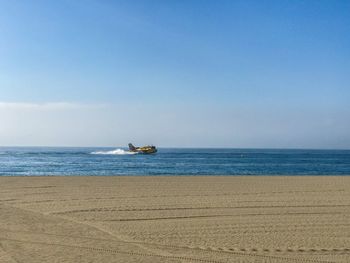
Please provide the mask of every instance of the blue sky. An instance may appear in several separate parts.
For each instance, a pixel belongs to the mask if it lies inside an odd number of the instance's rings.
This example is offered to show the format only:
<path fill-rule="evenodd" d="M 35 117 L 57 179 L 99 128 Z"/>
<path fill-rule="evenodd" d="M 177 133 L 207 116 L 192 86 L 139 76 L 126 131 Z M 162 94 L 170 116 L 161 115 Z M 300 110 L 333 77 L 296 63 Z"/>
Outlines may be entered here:
<path fill-rule="evenodd" d="M 137 143 L 153 143 L 161 146 L 212 147 L 333 148 L 350 148 L 350 1 L 213 1 L 203 0 L 67 1 L 32 1 L 0 0 L 0 115 L 2 122 L 0 130 L 0 145 L 124 146 L 130 141 Z"/>

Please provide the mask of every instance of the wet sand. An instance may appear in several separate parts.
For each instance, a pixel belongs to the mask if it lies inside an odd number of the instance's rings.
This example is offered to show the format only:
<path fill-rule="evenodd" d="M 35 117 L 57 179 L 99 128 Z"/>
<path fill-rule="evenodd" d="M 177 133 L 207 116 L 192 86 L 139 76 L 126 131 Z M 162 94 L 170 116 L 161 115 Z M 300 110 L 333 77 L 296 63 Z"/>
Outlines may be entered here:
<path fill-rule="evenodd" d="M 123 177 L 0 177 L 0 263 L 77 262 L 224 262 L 350 262 L 350 177 L 195 177 L 191 176 L 151 177 L 127 176 Z"/>

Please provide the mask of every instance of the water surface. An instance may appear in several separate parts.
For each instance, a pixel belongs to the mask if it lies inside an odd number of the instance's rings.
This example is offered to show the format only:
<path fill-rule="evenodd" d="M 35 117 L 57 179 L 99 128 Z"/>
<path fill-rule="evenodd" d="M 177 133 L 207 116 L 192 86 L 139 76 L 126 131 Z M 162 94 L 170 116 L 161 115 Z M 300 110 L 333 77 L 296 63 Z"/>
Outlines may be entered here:
<path fill-rule="evenodd" d="M 0 175 L 132 175 L 350 175 L 350 150 L 329 150 L 251 149 L 187 149 L 161 148 L 157 154 L 153 155 L 129 154 L 126 149 L 118 148 L 65 148 L 15 147 L 0 147 Z"/>

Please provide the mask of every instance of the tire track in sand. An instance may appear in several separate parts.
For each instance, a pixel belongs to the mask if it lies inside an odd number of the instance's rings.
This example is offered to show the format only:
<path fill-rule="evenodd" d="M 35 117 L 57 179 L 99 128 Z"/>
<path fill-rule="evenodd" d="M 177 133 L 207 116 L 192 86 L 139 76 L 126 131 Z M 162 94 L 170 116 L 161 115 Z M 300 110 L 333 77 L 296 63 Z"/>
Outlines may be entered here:
<path fill-rule="evenodd" d="M 93 251 L 105 253 L 119 254 L 123 254 L 135 256 L 148 257 L 155 257 L 167 259 L 173 259 L 193 261 L 197 262 L 212 263 L 224 263 L 224 261 L 205 259 L 196 258 L 183 256 L 168 255 L 164 255 L 144 253 L 124 251 L 113 249 L 107 249 L 95 247 L 87 246 L 81 246 L 64 244 L 43 242 L 33 241 L 27 241 L 15 239 L 12 239 L 0 237 L 0 240 L 13 242 L 24 243 L 36 244 L 40 245 L 53 246 L 67 247 L 76 249 L 80 249 Z M 247 253 L 231 252 L 227 252 L 227 253 L 243 256 L 257 257 L 264 258 L 272 260 L 281 260 L 298 262 L 323 263 L 336 263 L 338 262 L 312 259 L 292 258 L 276 256 Z M 176 248 L 184 248 L 182 247 L 173 247 Z M 227 251 L 223 251 L 221 252 L 225 252 Z"/>

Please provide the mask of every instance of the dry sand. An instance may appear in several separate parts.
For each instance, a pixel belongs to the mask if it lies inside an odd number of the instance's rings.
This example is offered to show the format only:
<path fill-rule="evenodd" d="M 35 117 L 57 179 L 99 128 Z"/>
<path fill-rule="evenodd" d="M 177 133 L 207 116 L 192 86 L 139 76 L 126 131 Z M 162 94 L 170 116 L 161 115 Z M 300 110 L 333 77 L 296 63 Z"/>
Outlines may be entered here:
<path fill-rule="evenodd" d="M 127 176 L 123 177 L 0 177 L 0 263 L 22 262 L 26 263 L 57 262 L 208 262 L 350 262 L 350 177 L 146 177 Z"/>

